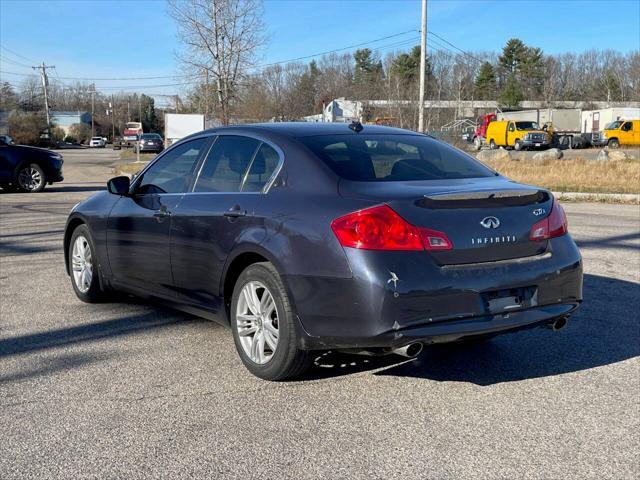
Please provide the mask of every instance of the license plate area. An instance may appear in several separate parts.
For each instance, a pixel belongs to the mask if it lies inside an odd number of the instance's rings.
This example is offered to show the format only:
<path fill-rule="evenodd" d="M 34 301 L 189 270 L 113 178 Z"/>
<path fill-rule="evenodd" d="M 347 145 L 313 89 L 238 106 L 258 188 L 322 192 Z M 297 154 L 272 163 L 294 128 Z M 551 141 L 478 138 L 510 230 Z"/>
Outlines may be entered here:
<path fill-rule="evenodd" d="M 533 286 L 525 287 L 497 290 L 486 292 L 482 294 L 485 308 L 489 313 L 497 313 L 506 312 L 523 308 L 528 308 L 537 305 L 537 287 Z"/>

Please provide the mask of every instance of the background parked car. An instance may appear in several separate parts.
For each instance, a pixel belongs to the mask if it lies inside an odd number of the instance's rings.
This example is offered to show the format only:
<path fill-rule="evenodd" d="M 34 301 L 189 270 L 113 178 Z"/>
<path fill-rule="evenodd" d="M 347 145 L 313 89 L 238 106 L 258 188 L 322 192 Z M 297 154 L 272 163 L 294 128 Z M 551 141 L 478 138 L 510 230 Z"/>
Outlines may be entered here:
<path fill-rule="evenodd" d="M 153 152 L 160 153 L 164 148 L 164 143 L 162 138 L 159 134 L 155 133 L 143 133 L 140 139 L 139 148 L 140 152 Z"/>
<path fill-rule="evenodd" d="M 63 181 L 62 171 L 63 157 L 58 153 L 45 149 L 14 144 L 6 141 L 6 137 L 0 139 L 0 188 L 6 191 L 38 192 L 43 190 L 47 184 Z"/>
<path fill-rule="evenodd" d="M 89 146 L 92 148 L 104 148 L 106 144 L 106 143 L 103 137 L 96 136 L 91 138 Z"/>

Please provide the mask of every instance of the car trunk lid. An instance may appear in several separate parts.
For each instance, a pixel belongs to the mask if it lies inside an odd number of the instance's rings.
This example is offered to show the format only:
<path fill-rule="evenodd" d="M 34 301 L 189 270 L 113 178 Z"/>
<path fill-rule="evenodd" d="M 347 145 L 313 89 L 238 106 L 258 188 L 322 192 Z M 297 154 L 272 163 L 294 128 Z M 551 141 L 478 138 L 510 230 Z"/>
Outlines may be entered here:
<path fill-rule="evenodd" d="M 548 191 L 516 183 L 500 177 L 491 178 L 436 181 L 394 182 L 354 182 L 340 181 L 340 194 L 346 197 L 355 197 L 387 204 L 411 224 L 445 233 L 453 245 L 452 250 L 439 250 L 430 252 L 438 263 L 444 265 L 488 262 L 533 256 L 545 252 L 547 248 L 547 241 L 533 241 L 529 239 L 531 227 L 550 213 L 552 205 L 552 196 Z"/>

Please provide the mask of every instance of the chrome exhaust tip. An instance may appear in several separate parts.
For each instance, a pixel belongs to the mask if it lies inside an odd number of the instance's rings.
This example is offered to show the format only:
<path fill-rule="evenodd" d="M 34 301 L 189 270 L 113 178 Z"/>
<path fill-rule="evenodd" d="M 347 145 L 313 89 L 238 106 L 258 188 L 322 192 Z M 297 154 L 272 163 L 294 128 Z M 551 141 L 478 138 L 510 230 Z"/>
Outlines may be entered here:
<path fill-rule="evenodd" d="M 423 346 L 421 342 L 417 342 L 392 350 L 392 353 L 403 356 L 409 358 L 413 358 L 417 356 L 422 352 Z"/>
<path fill-rule="evenodd" d="M 568 318 L 566 317 L 560 317 L 551 322 L 546 325 L 549 328 L 554 331 L 558 331 L 565 327 L 566 326 L 568 322 Z"/>

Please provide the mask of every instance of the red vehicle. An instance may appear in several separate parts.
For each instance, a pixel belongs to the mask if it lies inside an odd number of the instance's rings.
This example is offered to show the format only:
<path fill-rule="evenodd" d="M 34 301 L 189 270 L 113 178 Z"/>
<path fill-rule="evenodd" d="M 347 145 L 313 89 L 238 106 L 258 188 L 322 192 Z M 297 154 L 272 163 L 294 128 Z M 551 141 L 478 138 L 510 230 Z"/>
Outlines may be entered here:
<path fill-rule="evenodd" d="M 123 131 L 123 136 L 124 140 L 131 142 L 132 141 L 137 141 L 143 133 L 142 123 L 138 122 L 127 122 Z"/>
<path fill-rule="evenodd" d="M 498 119 L 496 113 L 489 113 L 484 115 L 479 116 L 476 123 L 476 128 L 474 132 L 473 140 L 475 147 L 479 151 L 486 140 L 486 135 L 488 124 Z"/>

